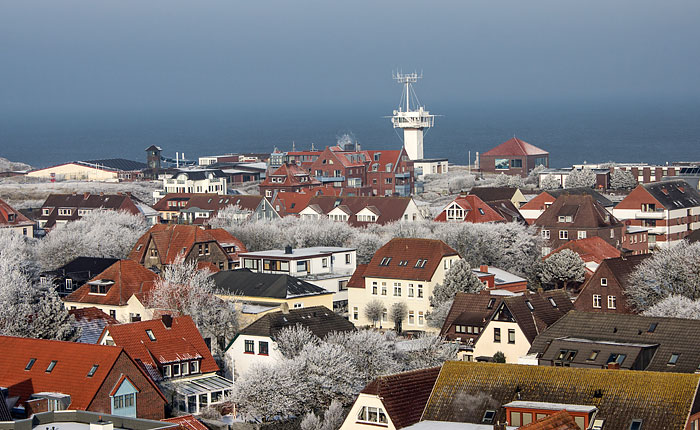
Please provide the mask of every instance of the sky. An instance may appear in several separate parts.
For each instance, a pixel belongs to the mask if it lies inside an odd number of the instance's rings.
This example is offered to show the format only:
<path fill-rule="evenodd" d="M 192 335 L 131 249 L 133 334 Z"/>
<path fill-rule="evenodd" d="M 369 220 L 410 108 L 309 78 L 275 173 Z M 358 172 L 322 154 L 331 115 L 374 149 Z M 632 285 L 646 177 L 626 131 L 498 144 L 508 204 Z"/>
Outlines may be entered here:
<path fill-rule="evenodd" d="M 423 103 L 485 103 L 572 100 L 646 99 L 695 100 L 700 94 L 700 25 L 700 3 L 696 0 L 546 0 L 430 1 L 358 0 L 342 2 L 325 0 L 197 0 L 108 0 L 8 0 L 0 2 L 0 113 L 7 115 L 30 113 L 190 110 L 220 108 L 260 111 L 272 106 L 277 113 L 311 106 L 328 108 L 370 105 L 398 99 L 401 89 L 391 81 L 392 70 L 424 72 L 417 90 Z"/>

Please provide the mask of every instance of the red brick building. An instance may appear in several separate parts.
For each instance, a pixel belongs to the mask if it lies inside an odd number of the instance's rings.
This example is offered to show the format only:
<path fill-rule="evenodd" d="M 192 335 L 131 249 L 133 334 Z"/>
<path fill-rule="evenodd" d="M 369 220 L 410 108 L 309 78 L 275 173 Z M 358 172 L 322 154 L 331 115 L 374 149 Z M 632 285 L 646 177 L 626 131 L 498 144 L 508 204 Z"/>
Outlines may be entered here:
<path fill-rule="evenodd" d="M 530 171 L 540 164 L 549 168 L 549 154 L 548 152 L 515 137 L 484 153 L 479 155 L 479 168 L 481 172 L 490 173 L 503 173 L 509 175 L 519 175 L 525 178 Z"/>
<path fill-rule="evenodd" d="M 274 193 L 282 191 L 294 192 L 298 192 L 304 189 L 316 187 L 322 183 L 312 176 L 305 170 L 295 164 L 286 163 L 267 176 L 265 180 L 259 185 L 260 194 L 268 198 L 273 197 Z"/>
<path fill-rule="evenodd" d="M 142 367 L 120 347 L 37 339 L 0 336 L 0 386 L 8 387 L 10 397 L 19 396 L 17 405 L 26 406 L 31 400 L 36 411 L 37 402 L 47 402 L 38 406 L 38 410 L 82 410 L 124 416 L 158 420 L 164 418 L 166 399 Z"/>

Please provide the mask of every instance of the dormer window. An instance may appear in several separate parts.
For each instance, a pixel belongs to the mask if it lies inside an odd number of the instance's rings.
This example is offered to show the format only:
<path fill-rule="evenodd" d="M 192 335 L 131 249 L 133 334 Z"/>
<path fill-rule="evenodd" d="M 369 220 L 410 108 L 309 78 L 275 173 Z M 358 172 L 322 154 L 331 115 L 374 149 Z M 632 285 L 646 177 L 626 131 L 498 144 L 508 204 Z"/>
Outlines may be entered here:
<path fill-rule="evenodd" d="M 199 373 L 199 361 L 192 361 L 190 367 L 191 369 L 191 373 L 194 374 Z"/>
<path fill-rule="evenodd" d="M 97 280 L 88 283 L 90 286 L 90 294 L 106 294 L 111 286 L 115 283 L 110 280 Z"/>
<path fill-rule="evenodd" d="M 151 342 L 156 341 L 156 338 L 154 334 L 151 329 L 147 329 L 146 332 L 147 335 Z"/>
<path fill-rule="evenodd" d="M 9 213 L 8 216 L 8 222 L 14 222 L 15 218 L 15 214 Z"/>

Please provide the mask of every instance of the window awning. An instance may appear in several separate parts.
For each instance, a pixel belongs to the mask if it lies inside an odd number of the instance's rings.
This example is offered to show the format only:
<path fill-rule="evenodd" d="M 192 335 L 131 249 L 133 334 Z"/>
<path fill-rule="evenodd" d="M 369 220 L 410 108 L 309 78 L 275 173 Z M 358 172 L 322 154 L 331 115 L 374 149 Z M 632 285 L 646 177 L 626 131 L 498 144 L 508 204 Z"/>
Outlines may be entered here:
<path fill-rule="evenodd" d="M 232 381 L 217 375 L 213 375 L 194 379 L 189 379 L 187 380 L 174 382 L 175 390 L 178 394 L 188 396 L 224 390 L 231 390 L 233 385 Z"/>

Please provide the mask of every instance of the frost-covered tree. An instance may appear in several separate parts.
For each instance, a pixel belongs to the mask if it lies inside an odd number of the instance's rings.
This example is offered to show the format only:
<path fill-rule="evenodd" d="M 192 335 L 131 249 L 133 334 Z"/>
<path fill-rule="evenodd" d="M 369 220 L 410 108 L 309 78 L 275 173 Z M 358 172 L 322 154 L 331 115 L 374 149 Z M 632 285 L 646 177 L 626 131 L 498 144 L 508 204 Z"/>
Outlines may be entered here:
<path fill-rule="evenodd" d="M 125 258 L 128 254 L 136 241 L 147 231 L 148 227 L 143 216 L 135 215 L 122 211 L 97 210 L 90 213 L 78 220 L 59 225 L 52 229 L 40 243 L 37 251 L 37 255 L 44 270 L 52 270 L 80 256 L 104 257 L 109 258 Z"/>
<path fill-rule="evenodd" d="M 496 177 L 495 181 L 494 186 L 505 187 L 515 187 L 519 188 L 523 186 L 523 180 L 521 176 L 517 175 L 506 175 L 502 173 Z"/>
<path fill-rule="evenodd" d="M 575 188 L 584 187 L 591 188 L 595 186 L 596 180 L 596 174 L 589 167 L 585 166 L 581 169 L 574 169 L 570 172 L 569 176 L 566 181 L 566 188 Z"/>
<path fill-rule="evenodd" d="M 230 205 L 218 211 L 215 217 L 213 217 L 208 223 L 214 228 L 220 228 L 227 229 L 235 225 L 239 225 L 247 221 L 252 213 L 252 211 L 242 208 L 237 204 L 235 205 Z"/>
<path fill-rule="evenodd" d="M 443 337 L 430 334 L 423 334 L 414 339 L 403 342 L 410 343 L 410 347 L 403 349 L 397 346 L 397 360 L 402 367 L 402 371 L 432 367 L 442 365 L 445 361 L 457 359 L 458 345 L 450 342 L 445 342 Z M 397 345 L 401 345 L 400 341 Z"/>
<path fill-rule="evenodd" d="M 337 400 L 333 400 L 328 408 L 324 413 L 322 419 L 313 412 L 308 412 L 301 421 L 301 430 L 338 430 L 344 422 L 344 415 L 342 403 Z"/>
<path fill-rule="evenodd" d="M 365 305 L 364 313 L 367 318 L 372 321 L 374 327 L 376 324 L 381 318 L 385 310 L 385 307 L 381 301 L 377 300 L 372 300 Z"/>
<path fill-rule="evenodd" d="M 433 306 L 431 310 L 426 313 L 426 319 L 428 326 L 439 329 L 443 327 L 445 321 L 454 302 L 454 299 L 442 302 L 435 306 Z"/>
<path fill-rule="evenodd" d="M 317 336 L 312 333 L 308 328 L 300 324 L 296 324 L 295 326 L 285 327 L 276 334 L 275 341 L 278 349 L 283 356 L 287 358 L 294 358 L 308 345 L 313 345 L 317 344 L 319 340 Z"/>
<path fill-rule="evenodd" d="M 30 320 L 31 321 L 28 336 L 44 339 L 51 339 L 67 341 L 75 341 L 80 337 L 81 329 L 73 324 L 75 320 L 73 316 L 69 314 L 58 294 L 52 286 L 48 288 L 36 288 L 35 302 Z"/>
<path fill-rule="evenodd" d="M 437 306 L 442 303 L 454 299 L 457 292 L 462 292 L 473 293 L 478 292 L 484 289 L 484 285 L 479 279 L 465 260 L 461 259 L 453 263 L 446 273 L 443 283 L 435 285 L 432 296 L 429 299 L 432 306 Z"/>
<path fill-rule="evenodd" d="M 368 264 L 377 250 L 386 243 L 386 240 L 376 233 L 371 233 L 362 231 L 356 233 L 353 238 L 351 244 L 356 250 L 357 264 Z"/>
<path fill-rule="evenodd" d="M 645 316 L 665 317 L 689 319 L 700 319 L 700 300 L 692 300 L 684 296 L 678 295 L 670 295 L 658 302 L 642 313 Z"/>
<path fill-rule="evenodd" d="M 556 179 L 553 175 L 549 174 L 542 179 L 540 186 L 541 189 L 547 190 L 551 190 L 561 188 L 561 185 L 558 179 Z"/>
<path fill-rule="evenodd" d="M 300 424 L 301 430 L 320 430 L 322 425 L 322 421 L 315 413 L 310 411 L 303 418 Z"/>
<path fill-rule="evenodd" d="M 610 187 L 613 189 L 630 189 L 636 187 L 638 184 L 636 179 L 630 171 L 615 169 L 610 173 Z"/>
<path fill-rule="evenodd" d="M 356 395 L 365 384 L 362 372 L 350 358 L 344 345 L 336 343 L 320 342 L 320 343 L 307 345 L 295 359 L 304 376 L 304 383 L 307 387 L 308 402 L 316 409 L 328 407 L 335 398 L 345 404 L 352 403 Z"/>
<path fill-rule="evenodd" d="M 404 302 L 396 302 L 391 305 L 389 312 L 389 316 L 391 320 L 394 324 L 394 328 L 398 334 L 402 332 L 402 324 L 408 314 L 408 305 Z"/>
<path fill-rule="evenodd" d="M 466 174 L 466 175 L 459 176 L 449 179 L 448 189 L 450 193 L 460 193 L 458 192 L 469 190 L 475 186 L 476 179 L 475 175 Z"/>
<path fill-rule="evenodd" d="M 700 299 L 700 243 L 689 244 L 685 240 L 676 245 L 656 252 L 639 264 L 631 274 L 628 280 L 629 285 L 625 292 L 631 305 L 639 311 L 644 311 L 667 297 L 672 295 L 681 296 L 694 300 Z"/>
<path fill-rule="evenodd" d="M 540 173 L 544 171 L 546 169 L 544 165 L 539 164 L 529 172 L 527 177 L 524 182 L 525 184 L 537 187 L 539 181 L 539 177 Z"/>
<path fill-rule="evenodd" d="M 337 332 L 329 334 L 326 339 L 328 343 L 341 345 L 344 348 L 346 357 L 353 364 L 360 374 L 360 380 L 365 384 L 378 376 L 395 372 L 399 367 L 394 358 L 396 349 L 395 342 L 389 339 L 380 332 L 372 330 L 359 330 L 351 332 Z"/>
<path fill-rule="evenodd" d="M 575 252 L 569 249 L 565 249 L 552 255 L 543 261 L 540 267 L 540 278 L 543 284 L 551 288 L 562 288 L 566 289 L 570 283 L 583 282 L 585 278 L 585 264 L 579 255 Z"/>
<path fill-rule="evenodd" d="M 171 311 L 176 314 L 190 316 L 203 337 L 209 337 L 217 340 L 220 348 L 224 347 L 226 342 L 233 338 L 238 328 L 238 313 L 233 302 L 225 301 L 215 296 L 216 288 L 208 270 L 198 270 L 196 260 L 185 261 L 181 253 L 172 264 L 166 267 L 147 299 L 148 306 L 157 309 Z"/>

